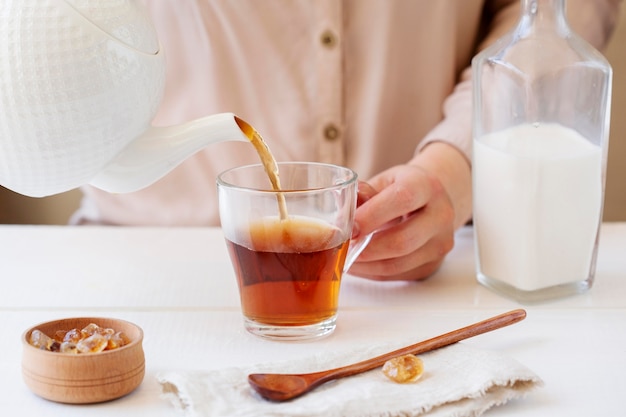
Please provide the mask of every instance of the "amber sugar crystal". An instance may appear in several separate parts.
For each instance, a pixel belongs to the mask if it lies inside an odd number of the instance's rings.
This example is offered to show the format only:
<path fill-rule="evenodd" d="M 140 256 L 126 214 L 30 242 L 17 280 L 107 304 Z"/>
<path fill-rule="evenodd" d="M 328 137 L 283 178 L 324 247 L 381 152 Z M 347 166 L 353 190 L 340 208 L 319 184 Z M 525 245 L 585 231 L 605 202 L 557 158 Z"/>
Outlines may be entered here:
<path fill-rule="evenodd" d="M 400 356 L 388 360 L 383 367 L 383 372 L 388 378 L 397 383 L 408 383 L 417 381 L 422 375 L 424 369 L 422 360 L 416 356 L 411 354 Z"/>
<path fill-rule="evenodd" d="M 77 354 L 82 353 L 96 353 L 108 350 L 116 349 L 130 343 L 130 339 L 122 332 L 109 328 L 101 327 L 93 322 L 81 329 L 74 328 L 68 331 L 62 330 L 55 331 L 52 337 L 36 329 L 31 333 L 29 343 L 33 346 L 43 350 L 57 352 Z"/>

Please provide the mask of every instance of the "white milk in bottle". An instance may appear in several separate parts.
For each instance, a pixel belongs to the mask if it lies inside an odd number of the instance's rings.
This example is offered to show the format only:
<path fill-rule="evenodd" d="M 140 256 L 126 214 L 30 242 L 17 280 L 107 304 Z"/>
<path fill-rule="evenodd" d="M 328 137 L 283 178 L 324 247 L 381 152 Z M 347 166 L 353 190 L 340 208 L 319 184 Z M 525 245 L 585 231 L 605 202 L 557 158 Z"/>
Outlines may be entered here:
<path fill-rule="evenodd" d="M 517 25 L 474 57 L 472 61 L 473 125 L 473 195 L 477 280 L 495 292 L 522 302 L 537 302 L 586 292 L 593 286 L 603 203 L 610 116 L 612 69 L 607 59 L 570 28 L 565 11 L 566 0 L 520 0 L 520 15 Z"/>
<path fill-rule="evenodd" d="M 530 292 L 565 284 L 585 281 L 592 271 L 602 208 L 602 153 L 600 147 L 593 144 L 573 130 L 557 124 L 523 124 L 486 135 L 474 141 L 474 221 L 477 245 L 478 279 L 490 286 L 502 285 Z"/>

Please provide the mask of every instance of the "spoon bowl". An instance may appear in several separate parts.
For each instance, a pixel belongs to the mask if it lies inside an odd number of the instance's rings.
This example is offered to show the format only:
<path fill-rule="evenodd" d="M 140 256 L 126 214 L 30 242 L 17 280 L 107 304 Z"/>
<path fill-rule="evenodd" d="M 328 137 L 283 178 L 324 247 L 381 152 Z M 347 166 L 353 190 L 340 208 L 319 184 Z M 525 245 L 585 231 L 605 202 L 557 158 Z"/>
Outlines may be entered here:
<path fill-rule="evenodd" d="M 526 311 L 522 309 L 516 309 L 427 340 L 360 362 L 342 367 L 313 373 L 298 374 L 258 373 L 248 375 L 248 381 L 252 388 L 265 399 L 277 402 L 286 401 L 300 396 L 329 381 L 362 373 L 381 366 L 387 361 L 395 357 L 408 354 L 420 354 L 453 344 L 459 341 L 516 323 L 526 318 Z"/>

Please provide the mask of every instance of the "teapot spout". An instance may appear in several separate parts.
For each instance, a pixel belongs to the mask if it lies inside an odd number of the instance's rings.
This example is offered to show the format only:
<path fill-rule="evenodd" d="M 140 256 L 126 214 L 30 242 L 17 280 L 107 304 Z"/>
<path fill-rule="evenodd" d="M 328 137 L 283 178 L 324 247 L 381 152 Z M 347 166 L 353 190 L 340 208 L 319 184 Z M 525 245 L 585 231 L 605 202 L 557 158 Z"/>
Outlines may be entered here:
<path fill-rule="evenodd" d="M 250 141 L 246 134 L 252 131 L 252 127 L 232 113 L 220 113 L 175 126 L 161 127 L 150 127 L 144 134 L 133 141 L 91 181 L 90 184 L 105 191 L 115 193 L 125 193 L 137 191 L 150 185 L 160 179 L 190 156 L 210 144 L 225 141 Z"/>

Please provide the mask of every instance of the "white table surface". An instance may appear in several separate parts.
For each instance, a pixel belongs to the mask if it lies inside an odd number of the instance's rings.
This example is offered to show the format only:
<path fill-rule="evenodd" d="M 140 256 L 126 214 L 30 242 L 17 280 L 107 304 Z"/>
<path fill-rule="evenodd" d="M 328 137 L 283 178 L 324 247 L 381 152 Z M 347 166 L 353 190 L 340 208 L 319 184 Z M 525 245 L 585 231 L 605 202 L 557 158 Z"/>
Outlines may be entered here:
<path fill-rule="evenodd" d="M 338 328 L 332 336 L 314 342 L 294 343 L 267 341 L 248 334 L 243 330 L 236 283 L 219 228 L 145 228 L 38 226 L 0 226 L 0 408 L 2 415 L 89 416 L 133 415 L 158 416 L 177 415 L 171 403 L 161 398 L 156 374 L 168 370 L 208 370 L 237 365 L 305 357 L 326 349 L 350 349 L 373 342 L 403 340 L 412 335 L 419 341 L 515 308 L 524 307 L 529 316 L 521 323 L 462 342 L 468 345 L 505 352 L 535 371 L 545 382 L 545 386 L 524 399 L 488 411 L 487 416 L 626 416 L 626 223 L 604 223 L 602 229 L 595 286 L 586 294 L 535 305 L 522 305 L 502 297 L 477 284 L 474 274 L 472 228 L 465 228 L 458 232 L 456 246 L 438 273 L 423 283 L 379 283 L 348 276 L 342 282 Z M 56 404 L 39 398 L 30 392 L 21 379 L 21 333 L 30 326 L 51 319 L 83 315 L 117 317 L 138 323 L 145 331 L 146 376 L 140 387 L 130 395 L 111 402 L 84 406 Z"/>

